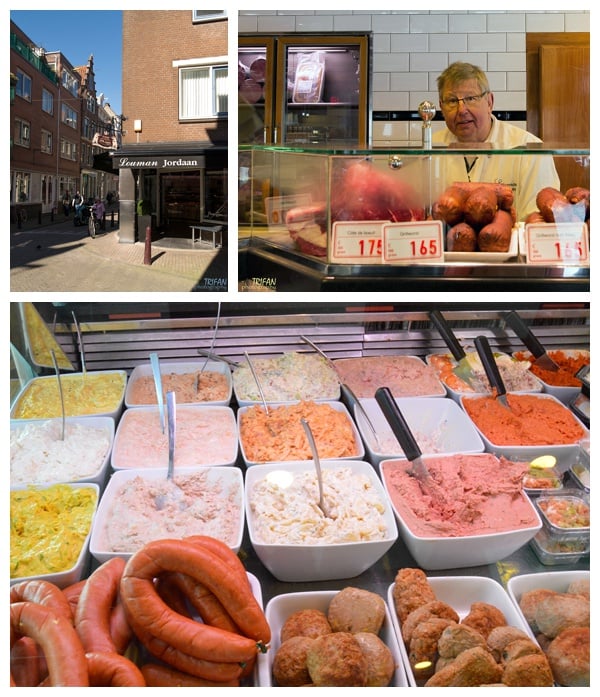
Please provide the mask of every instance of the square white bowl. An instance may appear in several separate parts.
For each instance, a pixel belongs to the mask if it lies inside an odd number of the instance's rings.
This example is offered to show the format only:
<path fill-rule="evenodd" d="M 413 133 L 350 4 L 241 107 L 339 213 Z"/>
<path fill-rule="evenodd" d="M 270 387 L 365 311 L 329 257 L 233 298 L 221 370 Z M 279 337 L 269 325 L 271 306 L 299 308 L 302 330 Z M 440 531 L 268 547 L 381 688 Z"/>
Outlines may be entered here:
<path fill-rule="evenodd" d="M 384 508 L 382 518 L 386 531 L 383 539 L 326 544 L 293 544 L 260 542 L 256 536 L 256 517 L 250 505 L 250 498 L 255 484 L 274 473 L 302 473 L 315 471 L 313 460 L 300 463 L 281 463 L 255 466 L 246 470 L 244 491 L 246 519 L 251 544 L 263 565 L 279 580 L 292 582 L 333 580 L 351 578 L 357 576 L 377 562 L 390 548 L 397 539 L 398 533 L 395 518 L 382 485 L 373 467 L 365 461 L 329 460 L 321 462 L 322 470 L 349 468 L 352 474 L 366 476 L 372 485 L 374 491 Z"/>
<path fill-rule="evenodd" d="M 174 465 L 176 473 L 180 467 L 214 466 L 235 465 L 238 453 L 238 439 L 236 422 L 232 408 L 225 406 L 200 406 L 183 405 L 176 408 L 175 449 Z M 115 470 L 123 469 L 162 468 L 168 465 L 168 430 L 162 433 L 158 407 L 137 407 L 125 410 L 117 428 L 111 456 L 111 467 Z"/>
<path fill-rule="evenodd" d="M 154 482 L 163 481 L 167 479 L 167 469 L 156 469 L 120 470 L 113 473 L 100 500 L 90 539 L 90 551 L 93 557 L 102 563 L 115 556 L 127 559 L 150 539 L 143 539 L 126 551 L 114 551 L 106 538 L 106 531 L 120 491 L 139 476 L 150 488 Z M 206 473 L 209 487 L 214 487 L 216 491 L 221 488 L 232 497 L 234 507 L 239 508 L 239 518 L 232 531 L 232 540 L 224 540 L 237 554 L 241 546 L 245 522 L 244 511 L 244 494 L 243 477 L 240 469 L 236 467 L 199 467 L 175 470 L 175 483 L 178 479 L 200 472 Z M 219 517 L 232 515 L 220 505 L 210 502 L 207 506 L 208 513 L 212 515 L 216 506 L 216 519 L 209 528 L 203 516 L 194 516 L 193 527 L 189 534 L 209 535 L 217 538 L 215 527 Z M 160 527 L 157 522 L 155 540 L 170 537 L 179 537 L 174 528 Z M 147 530 L 152 524 L 149 512 L 144 515 L 147 522 L 143 527 Z M 172 520 L 173 512 L 166 511 L 162 516 L 157 512 L 157 518 L 165 517 Z M 177 519 L 180 523 L 186 514 L 185 510 L 177 512 Z M 231 520 L 227 517 L 221 521 L 223 525 Z M 127 526 L 124 521 L 120 526 L 121 530 Z M 128 518 L 128 522 L 132 523 L 132 513 Z"/>
<path fill-rule="evenodd" d="M 25 385 L 13 403 L 10 414 L 11 419 L 29 418 L 33 419 L 61 417 L 59 394 L 56 376 L 34 377 Z M 96 380 L 102 381 L 103 376 L 116 376 L 123 388 L 115 389 L 114 397 L 104 410 L 89 408 L 80 401 L 72 403 L 77 405 L 75 409 L 71 409 L 66 404 L 66 416 L 109 416 L 116 421 L 121 413 L 123 406 L 127 380 L 127 373 L 122 370 L 109 370 L 105 371 L 90 371 L 86 373 L 75 373 L 61 374 L 61 381 L 63 393 L 67 402 L 66 396 L 69 386 L 75 381 L 81 382 L 85 374 L 98 391 L 100 387 Z M 41 390 L 45 391 L 52 390 L 51 394 L 56 397 L 55 402 L 50 405 L 45 400 L 40 408 L 36 407 L 37 413 L 30 417 L 19 416 L 22 399 L 29 397 L 33 391 Z M 43 398 L 47 401 L 47 394 Z"/>
<path fill-rule="evenodd" d="M 38 477 L 27 482 L 21 482 L 13 481 L 11 472 L 11 485 L 24 484 L 47 484 L 64 481 L 71 481 L 75 483 L 90 482 L 98 484 L 102 488 L 110 460 L 115 431 L 115 421 L 110 417 L 91 417 L 66 417 L 65 422 L 65 445 L 68 450 L 78 457 L 78 461 L 88 458 L 88 452 L 81 450 L 81 452 L 73 451 L 69 439 L 69 427 L 79 426 L 85 429 L 96 429 L 105 433 L 109 442 L 105 453 L 94 462 L 90 462 L 88 473 L 76 479 L 66 479 L 57 474 L 50 479 L 43 480 Z M 47 420 L 11 420 L 11 432 L 17 432 L 32 428 L 37 429 L 54 421 L 59 434 L 62 424 L 62 418 Z M 31 462 L 46 461 L 48 467 L 53 463 L 48 454 L 38 450 L 34 458 L 33 453 Z"/>
<path fill-rule="evenodd" d="M 412 397 L 408 398 L 394 398 L 417 441 L 423 454 L 475 453 L 484 451 L 484 444 L 473 424 L 457 403 L 448 398 L 424 397 Z M 354 408 L 354 416 L 364 443 L 368 458 L 375 467 L 383 459 L 406 457 L 381 409 L 374 398 L 364 398 L 359 400 L 374 427 L 379 441 L 378 445 L 360 409 Z"/>
<path fill-rule="evenodd" d="M 535 639 L 521 613 L 517 611 L 508 594 L 498 582 L 490 578 L 477 576 L 440 576 L 427 578 L 438 600 L 450 605 L 457 613 L 462 621 L 469 612 L 473 602 L 483 602 L 494 606 L 503 613 L 508 625 L 519 629 Z M 408 678 L 409 686 L 416 687 L 417 685 L 409 660 L 407 650 L 402 638 L 401 625 L 395 609 L 393 597 L 394 582 L 388 588 L 388 604 L 401 655 Z"/>
<path fill-rule="evenodd" d="M 563 403 L 568 405 L 581 391 L 581 386 L 558 386 L 552 385 L 545 381 L 540 379 L 542 385 L 545 392 L 555 397 Z M 590 358 L 590 352 L 586 350 L 564 349 L 559 352 L 571 358 L 577 358 L 583 356 Z M 533 358 L 532 354 L 528 351 L 520 351 L 517 353 Z M 551 359 L 557 352 L 550 349 L 547 352 Z"/>
<path fill-rule="evenodd" d="M 81 549 L 76 562 L 71 568 L 58 572 L 25 577 L 16 577 L 10 579 L 11 585 L 28 580 L 42 580 L 50 582 L 62 589 L 79 581 L 83 578 L 89 559 L 89 544 L 100 497 L 100 492 L 98 484 L 87 482 L 82 483 L 68 483 L 65 485 L 77 490 L 84 489 L 91 489 L 96 492 L 96 503 L 90 521 L 90 529 L 82 544 Z M 11 491 L 22 490 L 28 487 L 11 487 Z M 36 487 L 36 489 L 43 490 L 53 485 Z"/>
<path fill-rule="evenodd" d="M 516 444 L 500 445 L 492 442 L 475 422 L 474 425 L 484 442 L 486 451 L 501 456 L 519 461 L 530 461 L 542 455 L 554 455 L 557 460 L 557 468 L 563 473 L 567 470 L 579 451 L 581 439 L 589 438 L 589 430 L 578 420 L 576 416 L 553 395 L 542 393 L 543 394 L 530 395 L 540 400 L 550 400 L 562 406 L 567 414 L 579 424 L 583 430 L 583 435 L 571 444 L 527 446 Z M 463 410 L 465 401 L 471 399 L 477 399 L 477 396 L 469 396 L 463 395 L 460 400 Z"/>
<path fill-rule="evenodd" d="M 161 376 L 172 374 L 179 375 L 195 375 L 201 371 L 223 375 L 226 380 L 226 394 L 222 399 L 185 401 L 175 392 L 177 405 L 189 404 L 216 405 L 226 406 L 230 404 L 232 393 L 232 380 L 230 368 L 223 361 L 208 361 L 203 360 L 192 362 L 160 362 L 160 368 Z M 128 409 L 143 406 L 157 406 L 156 399 L 144 403 L 132 401 L 135 382 L 141 378 L 153 377 L 152 365 L 148 364 L 141 364 L 134 368 L 129 378 L 125 395 L 125 405 Z M 167 389 L 163 378 L 163 389 Z"/>
<path fill-rule="evenodd" d="M 279 595 L 272 598 L 267 604 L 265 612 L 272 634 L 270 649 L 266 654 L 260 654 L 258 658 L 258 675 L 260 687 L 273 687 L 272 668 L 274 657 L 280 646 L 280 634 L 282 626 L 291 614 L 300 610 L 311 609 L 319 610 L 327 614 L 327 610 L 332 599 L 340 591 L 332 590 L 323 590 L 291 593 Z M 396 667 L 389 687 L 407 687 L 408 683 L 400 650 L 392 622 L 391 612 L 384 598 L 385 606 L 385 618 L 378 637 L 385 643 L 392 653 Z"/>
<path fill-rule="evenodd" d="M 351 417 L 349 412 L 343 402 L 319 402 L 319 404 L 326 404 L 334 410 L 343 414 L 346 416 L 350 424 L 356 446 L 356 454 L 346 457 L 340 455 L 337 459 L 349 459 L 356 460 L 364 458 L 365 454 L 364 446 L 355 422 Z M 240 452 L 246 467 L 265 464 L 270 464 L 275 461 L 262 462 L 251 460 L 246 453 L 241 433 L 241 422 L 243 417 L 251 407 L 249 406 L 239 407 L 237 414 L 237 425 L 239 437 Z M 278 408 L 284 408 L 293 403 L 272 405 L 268 408 L 274 410 Z M 325 459 L 321 455 L 319 459 Z M 292 460 L 285 462 L 295 462 Z M 284 462 L 280 460 L 277 462 Z"/>
<path fill-rule="evenodd" d="M 417 535 L 408 524 L 402 514 L 393 504 L 387 481 L 386 472 L 401 460 L 384 460 L 379 465 L 382 482 L 398 524 L 399 534 L 416 563 L 425 570 L 436 570 L 462 568 L 496 563 L 508 556 L 527 543 L 542 528 L 542 522 L 533 504 L 527 495 L 522 491 L 520 495 L 526 508 L 530 510 L 533 524 L 513 530 L 493 533 L 452 537 L 446 536 L 429 536 Z M 427 458 L 453 456 L 437 456 L 423 456 L 423 460 L 427 465 Z M 491 457 L 487 454 L 475 454 L 471 457 Z"/>

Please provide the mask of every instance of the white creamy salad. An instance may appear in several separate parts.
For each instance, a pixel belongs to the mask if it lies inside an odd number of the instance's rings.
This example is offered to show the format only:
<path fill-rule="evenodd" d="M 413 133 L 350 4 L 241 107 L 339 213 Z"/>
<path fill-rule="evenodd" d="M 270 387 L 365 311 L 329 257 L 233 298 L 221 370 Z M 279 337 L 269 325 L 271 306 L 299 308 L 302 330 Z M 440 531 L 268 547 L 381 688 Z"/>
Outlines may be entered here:
<path fill-rule="evenodd" d="M 295 473 L 287 477 L 283 474 L 283 481 L 272 473 L 255 483 L 250 493 L 249 500 L 254 522 L 253 533 L 258 542 L 273 544 L 331 544 L 384 539 L 388 535 L 385 519 L 385 503 L 367 475 L 353 472 L 349 467 L 335 468 L 322 468 L 324 497 L 329 517 L 325 518 L 317 505 L 319 498 L 316 474 L 311 471 Z"/>
<path fill-rule="evenodd" d="M 111 444 L 111 438 L 108 430 L 79 423 L 66 422 L 64 440 L 62 438 L 62 418 L 40 422 L 30 423 L 11 429 L 10 448 L 10 477 L 11 485 L 52 483 L 53 482 L 71 482 L 95 475 L 103 465 Z"/>

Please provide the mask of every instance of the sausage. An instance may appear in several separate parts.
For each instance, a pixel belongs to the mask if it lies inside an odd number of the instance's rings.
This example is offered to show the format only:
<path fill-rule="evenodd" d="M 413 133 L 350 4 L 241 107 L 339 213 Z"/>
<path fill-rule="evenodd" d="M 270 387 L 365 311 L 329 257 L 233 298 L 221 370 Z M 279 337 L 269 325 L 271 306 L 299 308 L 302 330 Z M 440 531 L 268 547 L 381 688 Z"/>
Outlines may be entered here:
<path fill-rule="evenodd" d="M 117 653 L 99 652 L 87 652 L 85 656 L 89 677 L 90 687 L 146 687 L 146 681 L 141 671 L 131 660 Z"/>
<path fill-rule="evenodd" d="M 464 182 L 454 182 L 452 186 L 456 187 L 467 194 L 472 193 L 475 189 L 483 187 L 490 190 L 496 195 L 498 207 L 508 211 L 514 204 L 514 193 L 510 185 L 493 182 Z"/>
<path fill-rule="evenodd" d="M 64 617 L 55 613 L 48 607 L 29 601 L 23 601 L 10 604 L 11 638 L 11 647 L 20 636 L 29 636 L 40 646 L 47 662 L 49 681 L 52 686 L 67 686 L 88 687 L 89 683 L 87 664 L 84 651 L 76 631 L 71 622 Z"/>
<path fill-rule="evenodd" d="M 42 661 L 41 650 L 35 641 L 30 637 L 26 636 L 22 636 L 12 645 L 10 653 L 10 667 L 11 677 L 17 687 L 36 687 L 44 677 L 42 666 Z"/>
<path fill-rule="evenodd" d="M 565 192 L 565 196 L 570 204 L 577 204 L 583 201 L 585 205 L 585 218 L 588 219 L 590 214 L 590 193 L 589 189 L 582 187 L 571 187 Z"/>
<path fill-rule="evenodd" d="M 478 186 L 467 196 L 464 206 L 464 221 L 476 229 L 479 229 L 487 224 L 491 223 L 498 208 L 498 199 L 496 194 L 490 187 Z"/>
<path fill-rule="evenodd" d="M 118 654 L 122 654 L 126 651 L 133 637 L 133 633 L 127 620 L 124 607 L 119 595 L 115 604 L 111 610 L 109 621 L 109 630 L 111 638 L 116 648 Z"/>
<path fill-rule="evenodd" d="M 446 247 L 447 251 L 460 252 L 474 252 L 477 248 L 477 234 L 473 227 L 465 222 L 461 222 L 449 229 L 446 236 Z"/>
<path fill-rule="evenodd" d="M 536 204 L 538 209 L 543 217 L 545 222 L 551 223 L 555 222 L 555 217 L 554 210 L 560 208 L 564 208 L 568 203 L 567 197 L 554 187 L 545 187 L 536 194 Z"/>
<path fill-rule="evenodd" d="M 155 581 L 155 588 L 160 598 L 166 603 L 169 608 L 186 617 L 191 618 L 192 614 L 189 608 L 186 596 L 181 594 L 183 593 L 181 586 L 177 582 L 176 578 L 178 574 L 174 572 L 163 572 Z"/>
<path fill-rule="evenodd" d="M 178 573 L 174 575 L 174 582 L 189 601 L 200 617 L 206 624 L 232 632 L 239 632 L 239 629 L 228 613 L 226 609 L 217 597 L 203 584 L 198 582 L 187 574 Z"/>
<path fill-rule="evenodd" d="M 536 210 L 529 213 L 524 220 L 524 225 L 531 224 L 540 224 L 546 222 L 540 211 Z"/>
<path fill-rule="evenodd" d="M 79 581 L 74 583 L 61 590 L 67 599 L 71 608 L 72 614 L 74 618 L 78 602 L 82 591 L 88 579 L 83 579 Z"/>
<path fill-rule="evenodd" d="M 27 601 L 42 605 L 52 610 L 57 614 L 67 619 L 72 623 L 73 619 L 73 615 L 70 603 L 61 589 L 51 582 L 39 579 L 41 580 L 33 580 L 23 581 L 12 586 L 10 590 L 10 603 L 16 602 Z"/>
<path fill-rule="evenodd" d="M 435 203 L 433 209 L 434 218 L 442 220 L 450 226 L 454 226 L 462 220 L 464 215 L 464 206 L 468 195 L 467 191 L 457 186 L 449 186 L 442 194 Z"/>
<path fill-rule="evenodd" d="M 491 223 L 485 226 L 479 231 L 477 241 L 479 251 L 486 252 L 507 252 L 509 248 L 511 239 L 513 223 L 512 218 L 509 212 L 499 209 Z"/>
<path fill-rule="evenodd" d="M 141 671 L 148 687 L 235 687 L 239 686 L 239 680 L 232 680 L 224 682 L 219 682 L 207 680 L 189 674 L 170 667 L 152 663 L 147 663 L 141 666 Z"/>
<path fill-rule="evenodd" d="M 110 631 L 110 622 L 111 610 L 116 601 L 119 590 L 120 580 L 126 563 L 123 558 L 116 556 L 105 562 L 100 566 L 89 576 L 80 596 L 74 619 L 74 625 L 86 652 L 99 652 L 118 653 Z"/>
<path fill-rule="evenodd" d="M 137 610 L 142 608 L 154 616 L 159 609 L 164 615 L 158 617 L 159 625 L 170 624 L 171 617 L 174 613 L 161 601 L 152 584 L 152 579 L 164 571 L 177 571 L 188 574 L 205 585 L 219 598 L 244 636 L 240 637 L 227 632 L 222 633 L 237 638 L 233 642 L 241 654 L 246 637 L 265 646 L 270 642 L 271 632 L 263 611 L 254 596 L 248 583 L 241 585 L 237 574 L 215 554 L 204 547 L 188 541 L 164 539 L 150 542 L 132 556 L 127 563 L 121 582 L 121 595 L 128 614 L 139 616 Z M 175 624 L 187 627 L 192 637 L 196 632 L 196 623 L 180 617 Z M 221 631 L 212 627 L 205 627 L 215 633 L 214 640 Z M 215 660 L 244 660 L 236 657 Z M 206 636 L 207 641 L 211 633 L 207 631 Z M 167 634 L 163 639 L 168 640 Z"/>

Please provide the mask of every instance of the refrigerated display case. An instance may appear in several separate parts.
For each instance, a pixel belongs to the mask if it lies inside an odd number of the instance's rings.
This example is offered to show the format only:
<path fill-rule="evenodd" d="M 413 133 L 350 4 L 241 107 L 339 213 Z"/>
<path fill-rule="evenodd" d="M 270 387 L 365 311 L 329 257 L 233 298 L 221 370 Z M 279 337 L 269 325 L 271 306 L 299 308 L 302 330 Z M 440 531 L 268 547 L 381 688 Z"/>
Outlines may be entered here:
<path fill-rule="evenodd" d="M 546 290 L 589 291 L 589 207 L 569 208 L 569 220 L 556 218 L 554 223 L 525 224 L 525 211 L 511 210 L 513 225 L 504 246 L 486 250 L 455 251 L 448 244 L 449 225 L 436 214 L 436 205 L 450 183 L 443 174 L 450 158 L 473 157 L 473 147 L 382 149 L 365 149 L 349 147 L 240 145 L 239 157 L 239 281 L 255 278 L 270 278 L 272 287 L 279 291 L 336 290 Z M 545 157 L 568 162 L 579 171 L 581 182 L 589 181 L 589 148 L 536 143 L 509 150 L 480 150 L 476 155 L 508 161 Z"/>
<path fill-rule="evenodd" d="M 238 57 L 239 143 L 288 144 L 324 144 L 347 143 L 364 146 L 368 141 L 367 125 L 368 117 L 369 35 L 297 35 L 292 36 L 239 36 Z"/>

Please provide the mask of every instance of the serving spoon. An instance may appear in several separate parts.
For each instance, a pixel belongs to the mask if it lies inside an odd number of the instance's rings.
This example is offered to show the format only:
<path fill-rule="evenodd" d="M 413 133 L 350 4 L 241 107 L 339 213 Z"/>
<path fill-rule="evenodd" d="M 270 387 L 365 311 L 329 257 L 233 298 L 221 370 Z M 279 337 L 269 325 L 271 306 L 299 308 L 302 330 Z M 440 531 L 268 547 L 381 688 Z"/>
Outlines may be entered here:
<path fill-rule="evenodd" d="M 150 353 L 150 360 L 153 374 L 159 412 L 161 428 L 163 435 L 165 431 L 165 418 L 163 396 L 163 392 L 159 360 L 157 353 Z"/>
<path fill-rule="evenodd" d="M 164 494 L 158 494 L 155 499 L 155 504 L 158 510 L 162 510 L 168 505 L 174 503 L 179 505 L 181 509 L 184 508 L 182 499 L 185 494 L 174 481 L 174 456 L 176 425 L 176 402 L 175 393 L 171 391 L 166 394 L 167 408 L 168 436 L 168 461 L 167 478 L 168 492 Z"/>
<path fill-rule="evenodd" d="M 64 442 L 65 436 L 65 409 L 63 393 L 61 380 L 60 376 L 60 372 L 57 361 L 55 352 L 52 348 L 51 353 L 52 359 L 57 378 L 59 393 L 61 407 L 62 423 L 61 436 L 60 440 Z"/>
<path fill-rule="evenodd" d="M 318 507 L 326 518 L 330 518 L 324 499 L 322 473 L 320 461 L 316 444 L 311 428 L 308 422 L 305 418 L 301 418 L 301 422 L 307 437 L 311 450 L 317 476 L 319 495 Z"/>

